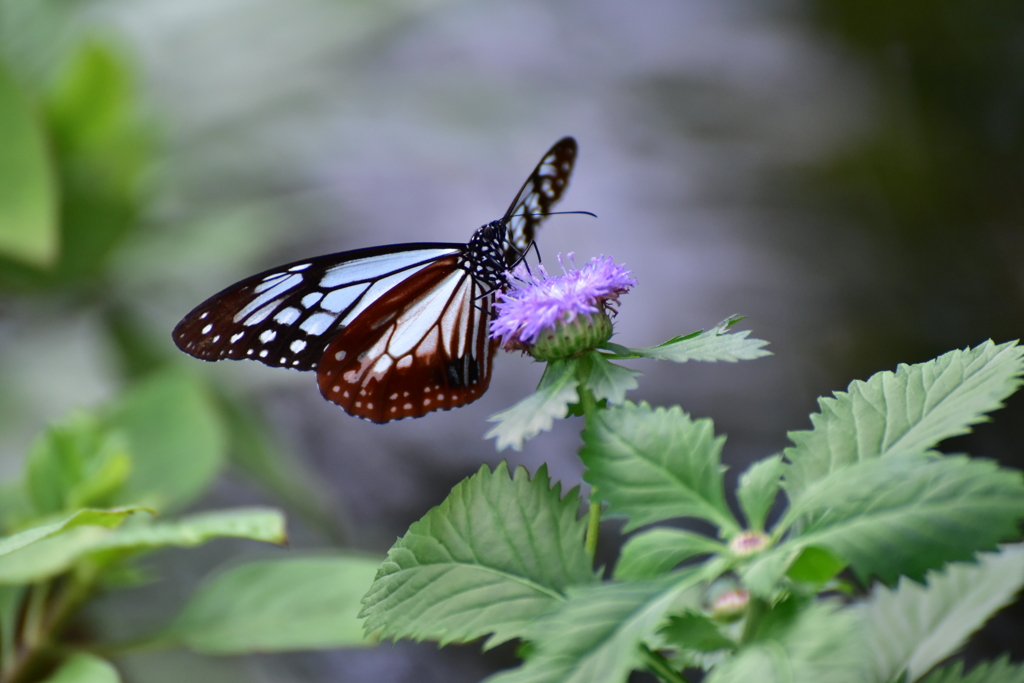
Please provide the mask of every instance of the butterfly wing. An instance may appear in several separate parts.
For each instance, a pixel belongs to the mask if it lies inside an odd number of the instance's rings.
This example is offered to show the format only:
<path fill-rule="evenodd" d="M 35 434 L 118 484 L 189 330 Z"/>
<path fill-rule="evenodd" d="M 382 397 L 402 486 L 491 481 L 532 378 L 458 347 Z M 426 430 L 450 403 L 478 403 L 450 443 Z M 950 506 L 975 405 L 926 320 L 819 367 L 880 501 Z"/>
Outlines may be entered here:
<path fill-rule="evenodd" d="M 390 294 L 379 298 L 331 341 L 318 365 L 318 381 L 322 395 L 354 415 L 380 423 L 408 417 L 418 417 L 435 410 L 448 410 L 476 400 L 488 389 L 497 342 L 488 338 L 488 328 L 493 298 L 454 258 L 439 260 L 418 272 Z"/>
<path fill-rule="evenodd" d="M 517 262 L 533 242 L 538 227 L 546 216 L 537 214 L 547 214 L 560 198 L 567 186 L 577 155 L 577 144 L 574 138 L 567 136 L 556 142 L 540 161 L 510 205 L 503 218 L 508 228 L 505 261 L 510 266 Z"/>
<path fill-rule="evenodd" d="M 450 260 L 463 249 L 462 245 L 442 244 L 407 244 L 350 251 L 287 264 L 250 277 L 220 292 L 198 306 L 177 325 L 172 334 L 174 341 L 181 350 L 197 358 L 212 361 L 224 359 L 254 359 L 271 366 L 307 370 L 315 370 L 327 345 L 341 329 L 353 322 L 377 301 L 392 294 L 405 282 L 439 260 Z"/>

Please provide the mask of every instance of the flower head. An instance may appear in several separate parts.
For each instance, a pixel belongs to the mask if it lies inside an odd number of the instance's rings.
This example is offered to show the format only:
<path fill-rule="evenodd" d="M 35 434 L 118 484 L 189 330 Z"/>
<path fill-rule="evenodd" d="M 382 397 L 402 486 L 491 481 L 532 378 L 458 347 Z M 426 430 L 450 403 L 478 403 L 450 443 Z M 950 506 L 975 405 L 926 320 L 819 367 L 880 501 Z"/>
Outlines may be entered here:
<path fill-rule="evenodd" d="M 611 257 L 596 257 L 577 269 L 571 252 L 568 257 L 569 270 L 559 254 L 558 260 L 564 271 L 563 275 L 550 277 L 542 266 L 537 266 L 537 273 L 530 272 L 522 263 L 511 275 L 523 285 L 498 294 L 496 304 L 497 316 L 491 323 L 491 336 L 502 339 L 506 349 L 529 349 L 537 357 L 535 345 L 547 341 L 556 343 L 555 355 L 561 355 L 565 348 L 563 333 L 575 338 L 583 334 L 589 349 L 605 341 L 611 336 L 611 324 L 607 314 L 620 295 L 637 284 L 630 271 L 614 263 Z M 580 330 L 568 330 L 574 323 Z"/>

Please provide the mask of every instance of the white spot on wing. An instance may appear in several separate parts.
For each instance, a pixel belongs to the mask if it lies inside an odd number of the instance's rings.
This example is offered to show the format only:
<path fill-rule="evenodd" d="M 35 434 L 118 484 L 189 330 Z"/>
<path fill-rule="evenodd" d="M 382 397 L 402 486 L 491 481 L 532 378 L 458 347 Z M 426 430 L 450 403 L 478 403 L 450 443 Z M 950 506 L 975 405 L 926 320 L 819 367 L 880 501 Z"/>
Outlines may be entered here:
<path fill-rule="evenodd" d="M 265 330 L 260 334 L 259 339 L 261 343 L 266 344 L 272 341 L 276 338 L 277 334 L 276 330 L 270 329 Z"/>
<path fill-rule="evenodd" d="M 292 307 L 286 307 L 277 312 L 274 317 L 275 321 L 283 325 L 290 325 L 296 321 L 300 317 L 301 313 L 299 309 Z"/>
<path fill-rule="evenodd" d="M 274 284 L 269 289 L 261 294 L 250 302 L 234 317 L 234 321 L 238 322 L 268 302 L 280 296 L 302 283 L 303 277 L 298 274 L 293 274 L 280 281 L 269 282 L 259 285 L 256 289 L 257 293 L 265 285 Z"/>
<path fill-rule="evenodd" d="M 410 367 L 412 365 L 413 359 L 411 355 L 408 355 L 403 357 L 397 362 L 396 366 L 402 369 Z M 408 392 L 405 392 L 405 395 L 408 395 Z"/>
<path fill-rule="evenodd" d="M 274 286 L 287 276 L 287 273 L 276 273 L 267 277 L 258 285 L 254 288 L 254 292 L 258 294 L 263 292 Z"/>
<path fill-rule="evenodd" d="M 302 271 L 310 267 L 311 263 L 306 263 L 298 265 L 289 268 L 289 272 L 297 272 Z"/>
<path fill-rule="evenodd" d="M 312 292 L 307 294 L 301 299 L 301 303 L 304 308 L 310 308 L 318 302 L 324 295 L 320 292 Z"/>
<path fill-rule="evenodd" d="M 328 313 L 315 313 L 309 317 L 300 324 L 300 329 L 312 336 L 317 336 L 323 334 L 336 320 L 338 316 Z"/>
<path fill-rule="evenodd" d="M 213 327 L 212 324 L 207 324 L 202 330 L 202 334 L 209 334 Z"/>
<path fill-rule="evenodd" d="M 369 288 L 369 284 L 347 287 L 333 291 L 326 295 L 320 305 L 325 310 L 335 313 L 340 313 L 350 306 L 359 296 Z"/>
<path fill-rule="evenodd" d="M 238 332 L 230 337 L 230 343 L 233 343 L 232 344 L 236 342 L 244 336 L 244 332 Z"/>
<path fill-rule="evenodd" d="M 260 323 L 267 318 L 280 303 L 280 298 L 266 305 L 262 308 L 258 310 L 246 319 L 243 324 L 246 326 L 252 326 Z"/>
<path fill-rule="evenodd" d="M 293 353 L 299 353 L 305 349 L 307 345 L 307 342 L 303 340 L 295 340 L 290 344 L 290 348 Z"/>

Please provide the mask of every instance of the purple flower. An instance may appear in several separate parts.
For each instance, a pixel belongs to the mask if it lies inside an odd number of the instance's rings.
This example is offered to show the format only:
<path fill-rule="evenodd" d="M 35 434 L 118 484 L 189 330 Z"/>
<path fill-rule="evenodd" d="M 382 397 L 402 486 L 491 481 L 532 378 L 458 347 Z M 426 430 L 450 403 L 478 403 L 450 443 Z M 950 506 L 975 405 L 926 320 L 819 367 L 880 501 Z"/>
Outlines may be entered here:
<path fill-rule="evenodd" d="M 528 271 L 522 263 L 512 273 L 513 278 L 523 284 L 519 287 L 498 294 L 496 304 L 497 316 L 491 323 L 491 337 L 501 338 L 507 348 L 520 348 L 535 344 L 544 332 L 554 332 L 560 323 L 571 324 L 580 316 L 590 317 L 595 314 L 605 314 L 609 304 L 616 301 L 619 295 L 637 284 L 632 272 L 614 263 L 611 257 L 596 257 L 577 270 L 571 252 L 567 259 L 572 268 L 567 270 L 560 254 L 558 260 L 564 272 L 561 276 L 550 277 L 542 266 L 536 266 L 536 273 Z"/>

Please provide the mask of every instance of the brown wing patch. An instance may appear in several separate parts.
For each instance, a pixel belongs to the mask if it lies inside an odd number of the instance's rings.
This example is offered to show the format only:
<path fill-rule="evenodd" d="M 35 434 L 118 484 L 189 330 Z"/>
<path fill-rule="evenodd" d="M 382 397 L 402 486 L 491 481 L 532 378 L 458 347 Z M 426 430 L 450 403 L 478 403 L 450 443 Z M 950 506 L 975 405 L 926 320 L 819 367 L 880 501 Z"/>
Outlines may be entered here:
<path fill-rule="evenodd" d="M 488 389 L 497 342 L 488 338 L 488 326 L 493 295 L 477 299 L 483 292 L 466 271 L 454 267 L 448 258 L 416 274 L 396 292 L 383 297 L 364 311 L 333 339 L 321 357 L 317 370 L 318 381 L 322 395 L 351 414 L 381 423 L 461 406 L 478 399 Z"/>

